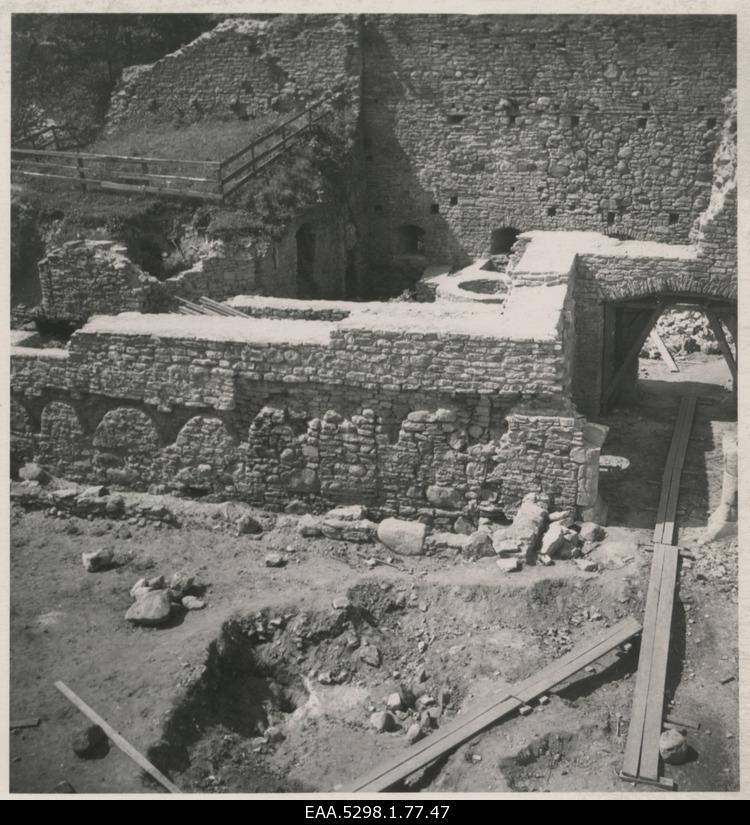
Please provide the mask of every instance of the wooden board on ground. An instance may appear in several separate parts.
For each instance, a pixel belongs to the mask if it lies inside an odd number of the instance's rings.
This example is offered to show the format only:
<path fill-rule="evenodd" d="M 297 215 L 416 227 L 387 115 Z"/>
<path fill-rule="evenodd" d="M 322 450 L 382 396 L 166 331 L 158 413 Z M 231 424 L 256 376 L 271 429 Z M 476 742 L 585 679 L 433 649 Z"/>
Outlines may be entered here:
<path fill-rule="evenodd" d="M 651 341 L 657 348 L 663 360 L 670 372 L 676 373 L 680 371 L 669 350 L 657 330 L 653 328 L 649 336 Z"/>
<path fill-rule="evenodd" d="M 619 645 L 626 642 L 640 631 L 640 624 L 632 617 L 627 617 L 541 670 L 530 678 L 511 686 L 486 702 L 469 709 L 424 740 L 413 745 L 351 783 L 345 790 L 352 792 L 377 792 L 385 790 L 436 759 L 444 755 L 532 699 L 550 690 Z"/>
<path fill-rule="evenodd" d="M 142 769 L 169 791 L 173 793 L 180 793 L 180 789 L 174 784 L 110 725 L 68 687 L 61 681 L 57 681 L 54 686 L 67 698 L 88 718 L 102 729 L 110 740 Z"/>

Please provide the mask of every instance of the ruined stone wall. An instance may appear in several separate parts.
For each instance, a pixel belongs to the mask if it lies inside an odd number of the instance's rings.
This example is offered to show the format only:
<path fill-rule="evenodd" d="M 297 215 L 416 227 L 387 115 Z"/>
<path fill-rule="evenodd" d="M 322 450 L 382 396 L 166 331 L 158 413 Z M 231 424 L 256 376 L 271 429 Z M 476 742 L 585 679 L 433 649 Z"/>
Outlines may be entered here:
<path fill-rule="evenodd" d="M 584 448 L 583 420 L 574 415 L 565 399 L 565 368 L 556 342 L 508 341 L 447 334 L 341 328 L 322 322 L 287 321 L 280 325 L 287 340 L 240 340 L 229 319 L 208 319 L 212 331 L 205 338 L 183 337 L 160 327 L 158 318 L 142 317 L 140 331 L 107 332 L 106 323 L 125 325 L 128 316 L 98 321 L 75 334 L 67 351 L 15 349 L 13 354 L 14 448 L 26 458 L 30 454 L 68 476 L 141 489 L 153 483 L 194 492 L 215 492 L 275 508 L 297 496 L 321 507 L 340 501 L 363 501 L 378 505 L 386 512 L 421 516 L 496 508 L 512 514 L 522 495 L 531 490 L 547 491 L 559 507 L 575 505 L 585 472 L 576 452 Z M 187 335 L 188 319 L 172 318 L 171 324 L 181 324 Z"/>
<path fill-rule="evenodd" d="M 113 95 L 109 116 L 110 132 L 122 125 L 134 126 L 159 121 L 187 123 L 203 119 L 251 119 L 272 111 L 288 111 L 311 102 L 336 90 L 346 90 L 349 102 L 355 106 L 359 87 L 360 65 L 357 18 L 352 15 L 281 15 L 266 21 L 231 18 L 177 51 L 150 65 L 132 67 L 123 73 L 123 79 Z"/>
<path fill-rule="evenodd" d="M 100 240 L 69 241 L 49 252 L 38 264 L 42 298 L 41 304 L 43 316 L 52 321 L 81 322 L 96 314 L 114 314 L 127 311 L 153 312 L 163 304 L 163 288 L 158 280 L 146 274 L 128 258 L 126 248 L 112 241 Z"/>
<path fill-rule="evenodd" d="M 685 244 L 695 219 L 705 208 L 711 193 L 712 165 L 724 117 L 722 99 L 735 84 L 735 31 L 733 18 L 717 16 L 454 16 L 367 15 L 364 42 L 363 107 L 371 255 L 386 258 L 393 252 L 397 226 L 410 223 L 423 229 L 427 257 L 460 263 L 465 255 L 489 252 L 492 229 L 510 225 L 518 229 L 582 229 Z"/>

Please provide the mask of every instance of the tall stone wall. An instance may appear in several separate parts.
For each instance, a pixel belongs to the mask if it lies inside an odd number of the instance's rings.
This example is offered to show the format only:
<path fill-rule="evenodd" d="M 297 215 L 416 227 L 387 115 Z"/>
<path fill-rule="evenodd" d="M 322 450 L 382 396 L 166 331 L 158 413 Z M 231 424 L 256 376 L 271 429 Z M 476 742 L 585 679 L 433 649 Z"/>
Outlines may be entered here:
<path fill-rule="evenodd" d="M 273 111 L 288 111 L 337 90 L 346 91 L 350 103 L 355 107 L 359 89 L 360 65 L 358 22 L 355 16 L 322 14 L 318 15 L 280 15 L 271 20 L 230 19 L 177 51 L 152 64 L 128 68 L 113 96 L 109 114 L 109 130 L 114 131 L 122 125 L 132 126 L 158 122 L 190 123 L 206 118 L 217 120 L 251 119 Z"/>
<path fill-rule="evenodd" d="M 492 230 L 506 225 L 520 229 L 585 229 L 672 242 L 686 242 L 692 225 L 710 198 L 714 154 L 721 137 L 722 99 L 735 84 L 735 31 L 733 18 L 717 16 L 545 16 L 375 15 L 366 17 L 364 42 L 363 107 L 371 254 L 386 256 L 394 249 L 396 227 L 414 224 L 425 230 L 424 249 L 429 257 L 460 262 L 463 255 L 489 252 Z"/>

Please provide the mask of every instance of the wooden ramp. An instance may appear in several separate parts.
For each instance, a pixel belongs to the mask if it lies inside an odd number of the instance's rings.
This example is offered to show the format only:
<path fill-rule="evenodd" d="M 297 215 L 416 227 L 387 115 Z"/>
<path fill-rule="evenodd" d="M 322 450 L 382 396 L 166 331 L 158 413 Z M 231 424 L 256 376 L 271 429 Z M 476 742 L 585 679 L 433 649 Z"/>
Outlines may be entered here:
<path fill-rule="evenodd" d="M 623 779 L 673 787 L 671 780 L 659 779 L 659 740 L 662 730 L 667 666 L 672 617 L 677 577 L 679 548 L 673 545 L 677 505 L 683 465 L 695 413 L 696 397 L 690 396 L 682 399 L 663 475 L 656 527 L 654 531 L 654 550 L 647 597 L 636 684 L 623 766 L 620 775 Z"/>
<path fill-rule="evenodd" d="M 357 779 L 343 790 L 350 792 L 377 792 L 384 791 L 426 765 L 449 752 L 497 721 L 564 681 L 614 648 L 626 642 L 642 629 L 634 617 L 628 617 L 581 645 L 568 654 L 554 661 L 531 677 L 506 689 L 489 700 L 469 709 L 422 741 L 415 744 Z"/>

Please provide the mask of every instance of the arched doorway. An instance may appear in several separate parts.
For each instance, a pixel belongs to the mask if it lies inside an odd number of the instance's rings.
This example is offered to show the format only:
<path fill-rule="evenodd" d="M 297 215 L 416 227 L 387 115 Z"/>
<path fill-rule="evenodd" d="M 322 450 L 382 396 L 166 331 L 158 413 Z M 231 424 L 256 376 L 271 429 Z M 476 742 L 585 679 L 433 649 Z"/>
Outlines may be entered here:
<path fill-rule="evenodd" d="M 517 228 L 505 226 L 492 231 L 490 253 L 493 255 L 509 255 L 517 238 L 520 233 Z"/>
<path fill-rule="evenodd" d="M 398 227 L 396 231 L 396 237 L 395 250 L 397 255 L 416 255 L 424 253 L 424 230 L 420 227 L 415 225 L 405 224 Z"/>

